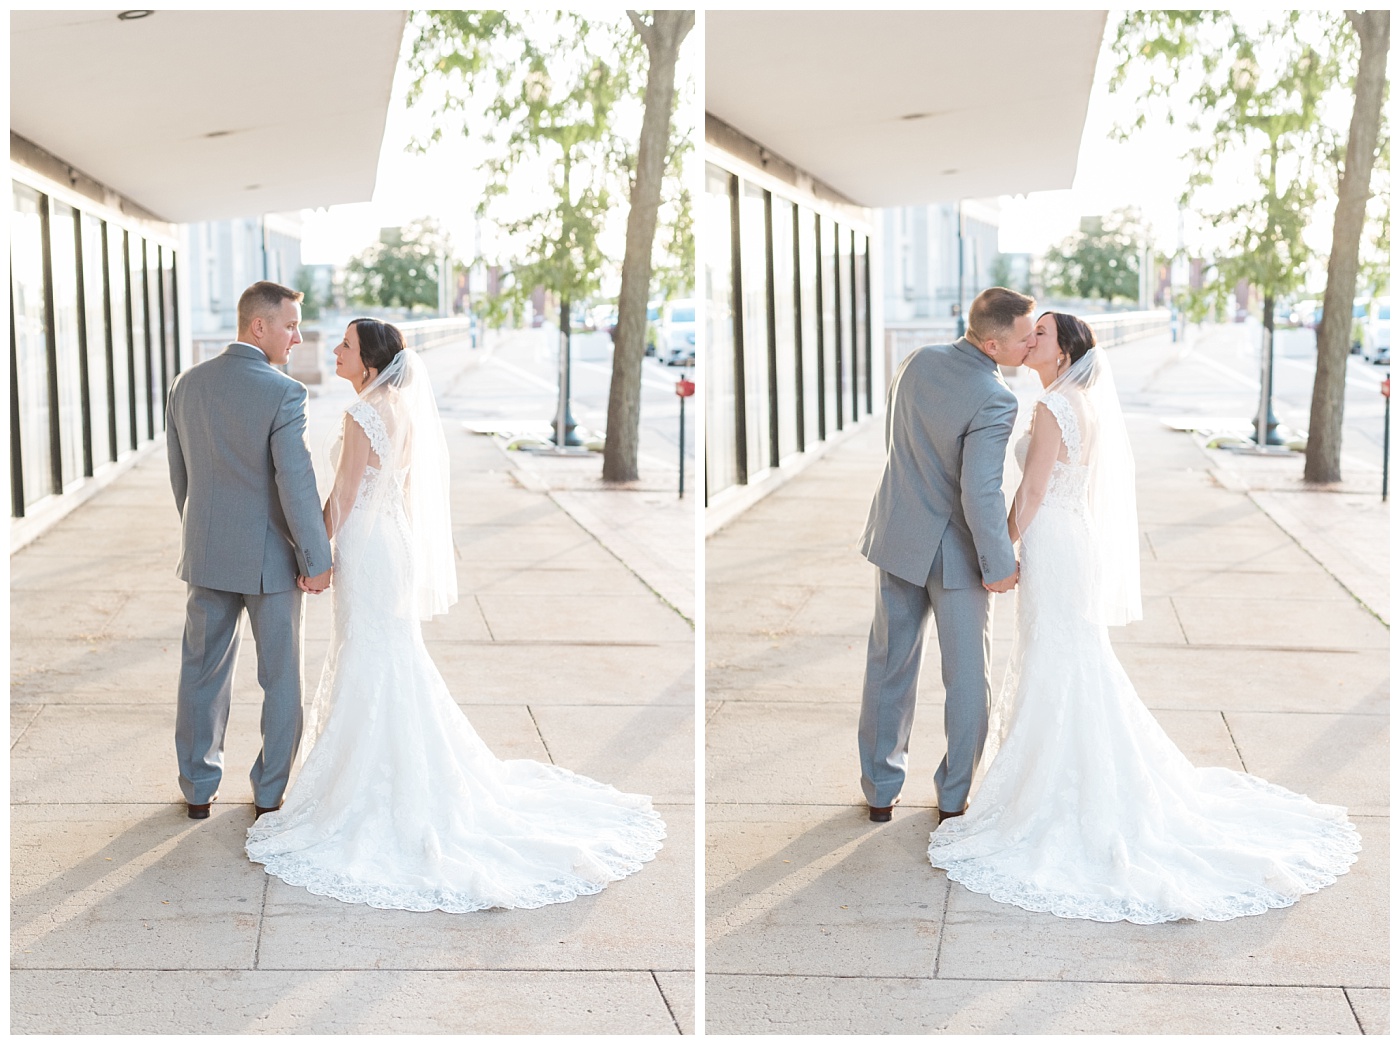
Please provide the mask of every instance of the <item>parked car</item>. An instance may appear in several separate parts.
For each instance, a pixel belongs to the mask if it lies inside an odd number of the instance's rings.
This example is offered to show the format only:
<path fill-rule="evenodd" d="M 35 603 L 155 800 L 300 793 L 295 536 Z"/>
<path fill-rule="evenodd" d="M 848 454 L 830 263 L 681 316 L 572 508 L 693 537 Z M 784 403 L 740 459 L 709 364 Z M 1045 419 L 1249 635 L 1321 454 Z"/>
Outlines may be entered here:
<path fill-rule="evenodd" d="M 1353 318 L 1350 349 L 1350 354 L 1360 354 L 1363 348 L 1364 328 L 1365 322 L 1368 312 L 1368 307 L 1366 303 L 1354 302 L 1353 309 Z"/>
<path fill-rule="evenodd" d="M 663 348 L 662 361 L 669 365 L 693 365 L 695 361 L 695 303 L 693 299 L 683 299 L 666 304 L 659 327 L 659 343 Z"/>
<path fill-rule="evenodd" d="M 658 326 L 660 322 L 662 310 L 662 303 L 655 302 L 648 305 L 645 355 L 654 357 L 657 353 L 658 339 Z"/>
<path fill-rule="evenodd" d="M 1363 330 L 1363 358 L 1372 363 L 1389 365 L 1390 318 L 1389 297 L 1382 297 L 1372 301 L 1365 320 Z"/>

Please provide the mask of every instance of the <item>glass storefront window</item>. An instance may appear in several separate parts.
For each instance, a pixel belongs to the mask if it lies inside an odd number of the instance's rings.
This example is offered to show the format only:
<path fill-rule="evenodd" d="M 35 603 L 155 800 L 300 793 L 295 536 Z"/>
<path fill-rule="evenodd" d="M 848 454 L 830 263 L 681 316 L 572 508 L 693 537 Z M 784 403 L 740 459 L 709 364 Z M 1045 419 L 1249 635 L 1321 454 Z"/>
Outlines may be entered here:
<path fill-rule="evenodd" d="M 12 465 L 17 462 L 21 474 L 23 506 L 27 508 L 53 492 L 50 432 L 50 409 L 44 296 L 45 292 L 41 208 L 47 201 L 35 189 L 13 182 L 13 206 L 11 226 L 11 281 L 12 365 L 17 393 L 12 398 L 12 410 L 18 406 L 18 418 L 12 418 L 11 430 L 19 435 L 18 453 L 12 447 Z"/>
<path fill-rule="evenodd" d="M 869 341 L 869 297 L 867 291 L 869 256 L 869 238 L 859 233 L 854 233 L 851 261 L 854 267 L 853 296 L 855 303 L 852 311 L 855 318 L 855 345 L 860 346 L 861 374 L 861 393 L 860 414 L 869 417 L 875 408 L 874 397 L 875 379 L 871 372 L 874 362 Z"/>
<path fill-rule="evenodd" d="M 50 229 L 53 303 L 55 336 L 61 480 L 65 491 L 81 482 L 84 476 L 82 387 L 77 288 L 77 212 L 66 204 L 52 200 Z"/>
<path fill-rule="evenodd" d="M 163 347 L 160 340 L 161 331 L 160 325 L 157 246 L 147 239 L 144 243 L 143 268 L 142 274 L 145 291 L 144 321 L 146 326 L 145 341 L 147 357 L 147 401 L 146 434 L 152 439 L 162 430 L 164 422 L 162 396 Z"/>
<path fill-rule="evenodd" d="M 132 347 L 132 381 L 136 410 L 135 431 L 138 445 L 150 438 L 150 345 L 146 325 L 149 309 L 147 305 L 144 275 L 144 238 L 127 232 L 127 269 L 129 273 L 128 300 Z"/>
<path fill-rule="evenodd" d="M 731 184 L 734 176 L 716 166 L 707 163 L 703 215 L 706 231 L 706 255 L 703 260 L 706 300 L 704 375 L 707 410 L 706 441 L 706 497 L 713 496 L 737 483 L 735 426 L 736 404 L 733 282 L 731 216 Z"/>
<path fill-rule="evenodd" d="M 771 198 L 771 214 L 776 380 L 778 415 L 778 449 L 780 460 L 799 450 L 798 381 L 796 306 L 793 260 L 793 203 L 774 194 Z"/>
<path fill-rule="evenodd" d="M 108 314 L 112 336 L 112 368 L 118 455 L 134 449 L 137 443 L 133 384 L 132 380 L 133 356 L 131 337 L 130 303 L 128 291 L 129 269 L 126 263 L 125 231 L 109 224 L 106 231 L 110 307 Z"/>
<path fill-rule="evenodd" d="M 108 355 L 109 335 L 104 304 L 105 290 L 105 255 L 103 249 L 103 222 L 89 213 L 82 216 L 81 239 L 88 392 L 93 471 L 115 459 L 110 430 L 111 414 Z"/>
<path fill-rule="evenodd" d="M 767 340 L 767 301 L 768 297 L 764 191 L 760 188 L 744 181 L 740 198 L 740 285 L 743 313 L 743 353 L 747 459 L 749 481 L 770 466 L 770 417 Z"/>
<path fill-rule="evenodd" d="M 818 422 L 821 411 L 821 382 L 819 350 L 819 321 L 817 284 L 816 215 L 799 205 L 796 209 L 797 241 L 797 269 L 800 288 L 801 314 L 800 338 L 803 364 L 802 371 L 804 394 L 803 427 L 807 448 L 824 438 Z"/>
<path fill-rule="evenodd" d="M 844 428 L 844 401 L 842 397 L 845 379 L 841 325 L 840 292 L 842 283 L 837 262 L 837 242 L 838 226 L 829 218 L 822 216 L 820 241 L 822 273 L 822 291 L 826 396 L 826 421 L 828 437 Z"/>

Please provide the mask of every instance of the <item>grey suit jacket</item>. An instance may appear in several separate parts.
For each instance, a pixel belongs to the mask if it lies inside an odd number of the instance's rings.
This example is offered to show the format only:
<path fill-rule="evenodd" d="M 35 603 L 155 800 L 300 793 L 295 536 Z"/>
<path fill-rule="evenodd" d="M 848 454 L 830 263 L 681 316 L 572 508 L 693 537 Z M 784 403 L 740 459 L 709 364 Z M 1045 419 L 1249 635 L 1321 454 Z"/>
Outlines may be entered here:
<path fill-rule="evenodd" d="M 172 385 L 167 406 L 167 438 L 171 484 L 183 524 L 178 576 L 200 587 L 247 594 L 292 590 L 298 574 L 316 576 L 331 567 L 331 551 L 325 530 L 307 438 L 306 387 L 273 367 L 257 347 L 234 342 L 223 353 L 182 373 Z"/>
<path fill-rule="evenodd" d="M 1005 384 L 995 362 L 962 337 L 952 344 L 920 347 L 903 361 L 890 385 L 886 412 L 887 461 L 861 541 L 861 551 L 873 564 L 913 584 L 926 584 L 937 550 L 943 551 L 943 585 L 950 589 L 1003 580 L 1014 572 L 1016 563 L 1006 524 L 1007 505 L 1001 489 L 1006 448 L 1017 413 L 1017 401 Z"/>

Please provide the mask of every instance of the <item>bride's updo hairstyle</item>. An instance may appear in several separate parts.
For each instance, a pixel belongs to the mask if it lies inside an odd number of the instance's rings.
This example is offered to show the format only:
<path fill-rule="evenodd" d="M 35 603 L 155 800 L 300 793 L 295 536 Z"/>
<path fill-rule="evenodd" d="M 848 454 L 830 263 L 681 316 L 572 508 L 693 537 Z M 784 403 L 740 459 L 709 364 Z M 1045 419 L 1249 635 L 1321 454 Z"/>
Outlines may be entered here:
<path fill-rule="evenodd" d="M 1096 339 L 1091 327 L 1084 321 L 1072 315 L 1047 310 L 1040 318 L 1049 315 L 1055 320 L 1057 335 L 1057 344 L 1061 351 L 1069 355 L 1071 365 L 1079 361 L 1088 351 L 1096 345 Z"/>
<path fill-rule="evenodd" d="M 381 373 L 399 353 L 405 350 L 405 342 L 401 331 L 394 326 L 373 318 L 358 318 L 353 321 L 359 341 L 361 361 L 365 367 L 372 368 Z"/>

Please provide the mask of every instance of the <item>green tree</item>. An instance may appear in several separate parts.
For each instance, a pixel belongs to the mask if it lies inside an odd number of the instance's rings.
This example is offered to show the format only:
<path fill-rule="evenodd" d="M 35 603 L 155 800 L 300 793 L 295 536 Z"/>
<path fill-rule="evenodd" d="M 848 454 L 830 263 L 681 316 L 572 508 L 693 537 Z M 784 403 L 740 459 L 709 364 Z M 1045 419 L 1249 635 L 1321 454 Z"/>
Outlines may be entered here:
<path fill-rule="evenodd" d="M 1083 229 L 1049 250 L 1045 255 L 1042 279 L 1047 292 L 1074 298 L 1136 301 L 1138 297 L 1140 258 L 1146 235 L 1134 210 L 1122 208 L 1098 220 L 1086 219 Z"/>
<path fill-rule="evenodd" d="M 1387 85 L 1385 76 L 1390 30 L 1389 10 L 1345 13 L 1359 44 L 1353 106 L 1344 163 L 1340 176 L 1322 319 L 1317 335 L 1317 364 L 1312 397 L 1304 480 L 1309 482 L 1328 483 L 1341 480 L 1341 435 L 1352 310 L 1360 261 L 1362 235 L 1374 165 L 1379 152 L 1382 171 L 1388 172 L 1389 141 L 1382 124 Z M 1383 193 L 1378 239 L 1383 246 L 1380 257 L 1388 270 L 1389 244 L 1388 192 Z M 1365 274 L 1372 287 L 1381 281 L 1375 267 Z"/>
<path fill-rule="evenodd" d="M 1242 278 L 1262 292 L 1266 366 L 1261 383 L 1261 411 L 1267 408 L 1270 391 L 1274 302 L 1300 289 L 1315 255 L 1302 237 L 1323 188 L 1335 174 L 1341 155 L 1341 136 L 1323 119 L 1328 95 L 1342 84 L 1341 62 L 1350 44 L 1345 19 L 1337 12 L 1287 10 L 1268 16 L 1211 10 L 1207 11 L 1134 11 L 1124 16 L 1113 45 L 1120 60 L 1109 86 L 1120 91 L 1145 72 L 1147 79 L 1138 89 L 1138 115 L 1131 126 L 1120 130 L 1124 137 L 1150 127 L 1154 103 L 1166 102 L 1162 118 L 1171 125 L 1181 115 L 1198 142 L 1188 153 L 1194 167 L 1181 201 L 1194 206 L 1210 190 L 1220 195 L 1219 171 L 1238 171 L 1241 155 L 1253 160 L 1254 178 L 1235 188 L 1237 202 L 1230 206 L 1198 208 L 1220 237 L 1215 249 L 1216 294 L 1223 294 Z M 1336 430 L 1340 435 L 1340 405 L 1337 401 Z"/>
<path fill-rule="evenodd" d="M 347 300 L 354 304 L 394 308 L 436 308 L 439 302 L 438 282 L 441 259 L 448 250 L 447 239 L 433 219 L 421 218 L 400 229 L 384 229 L 379 240 L 347 262 L 345 282 Z"/>
<path fill-rule="evenodd" d="M 680 151 L 672 147 L 672 125 L 676 98 L 675 79 L 680 47 L 695 22 L 694 11 L 653 11 L 650 22 L 631 10 L 627 14 L 648 56 L 643 122 L 632 186 L 610 389 L 603 478 L 611 483 L 637 480 L 641 375 L 646 339 L 646 310 L 652 279 L 654 243 L 668 153 L 674 157 L 673 170 L 679 171 Z M 662 268 L 670 287 L 686 278 L 685 264 L 694 254 L 687 196 L 678 199 L 678 213 L 683 222 L 676 225 L 671 250 L 681 254 L 679 280 L 674 269 Z M 693 266 L 688 274 L 693 285 Z"/>
<path fill-rule="evenodd" d="M 561 328 L 566 332 L 569 305 L 596 294 L 607 262 L 598 239 L 609 216 L 629 194 L 628 255 L 633 250 L 633 211 L 642 217 L 654 185 L 640 174 L 649 161 L 646 146 L 649 106 L 644 110 L 641 143 L 626 141 L 618 132 L 621 109 L 643 96 L 647 51 L 634 19 L 589 19 L 566 11 L 517 17 L 505 12 L 434 11 L 415 16 L 417 34 L 410 61 L 415 78 L 408 98 L 413 105 L 432 97 L 434 128 L 423 149 L 447 133 L 468 135 L 494 150 L 485 166 L 489 183 L 478 210 L 511 237 L 512 255 L 499 260 L 507 278 L 493 312 L 522 307 L 537 286 L 553 291 L 560 301 Z M 549 168 L 551 193 L 540 198 L 529 213 L 521 214 L 520 173 L 544 164 Z M 670 242 L 689 242 L 689 198 L 677 191 L 669 211 Z M 610 403 L 608 438 L 628 436 L 627 418 L 615 416 Z M 624 289 L 618 325 L 633 308 Z M 649 262 L 653 248 L 656 204 L 646 249 Z M 632 394 L 640 401 L 640 365 Z M 482 107 L 477 115 L 466 102 L 473 97 Z M 639 309 L 645 322 L 646 289 Z M 678 167 L 670 165 L 673 185 Z M 664 23 L 676 13 L 662 12 Z"/>

